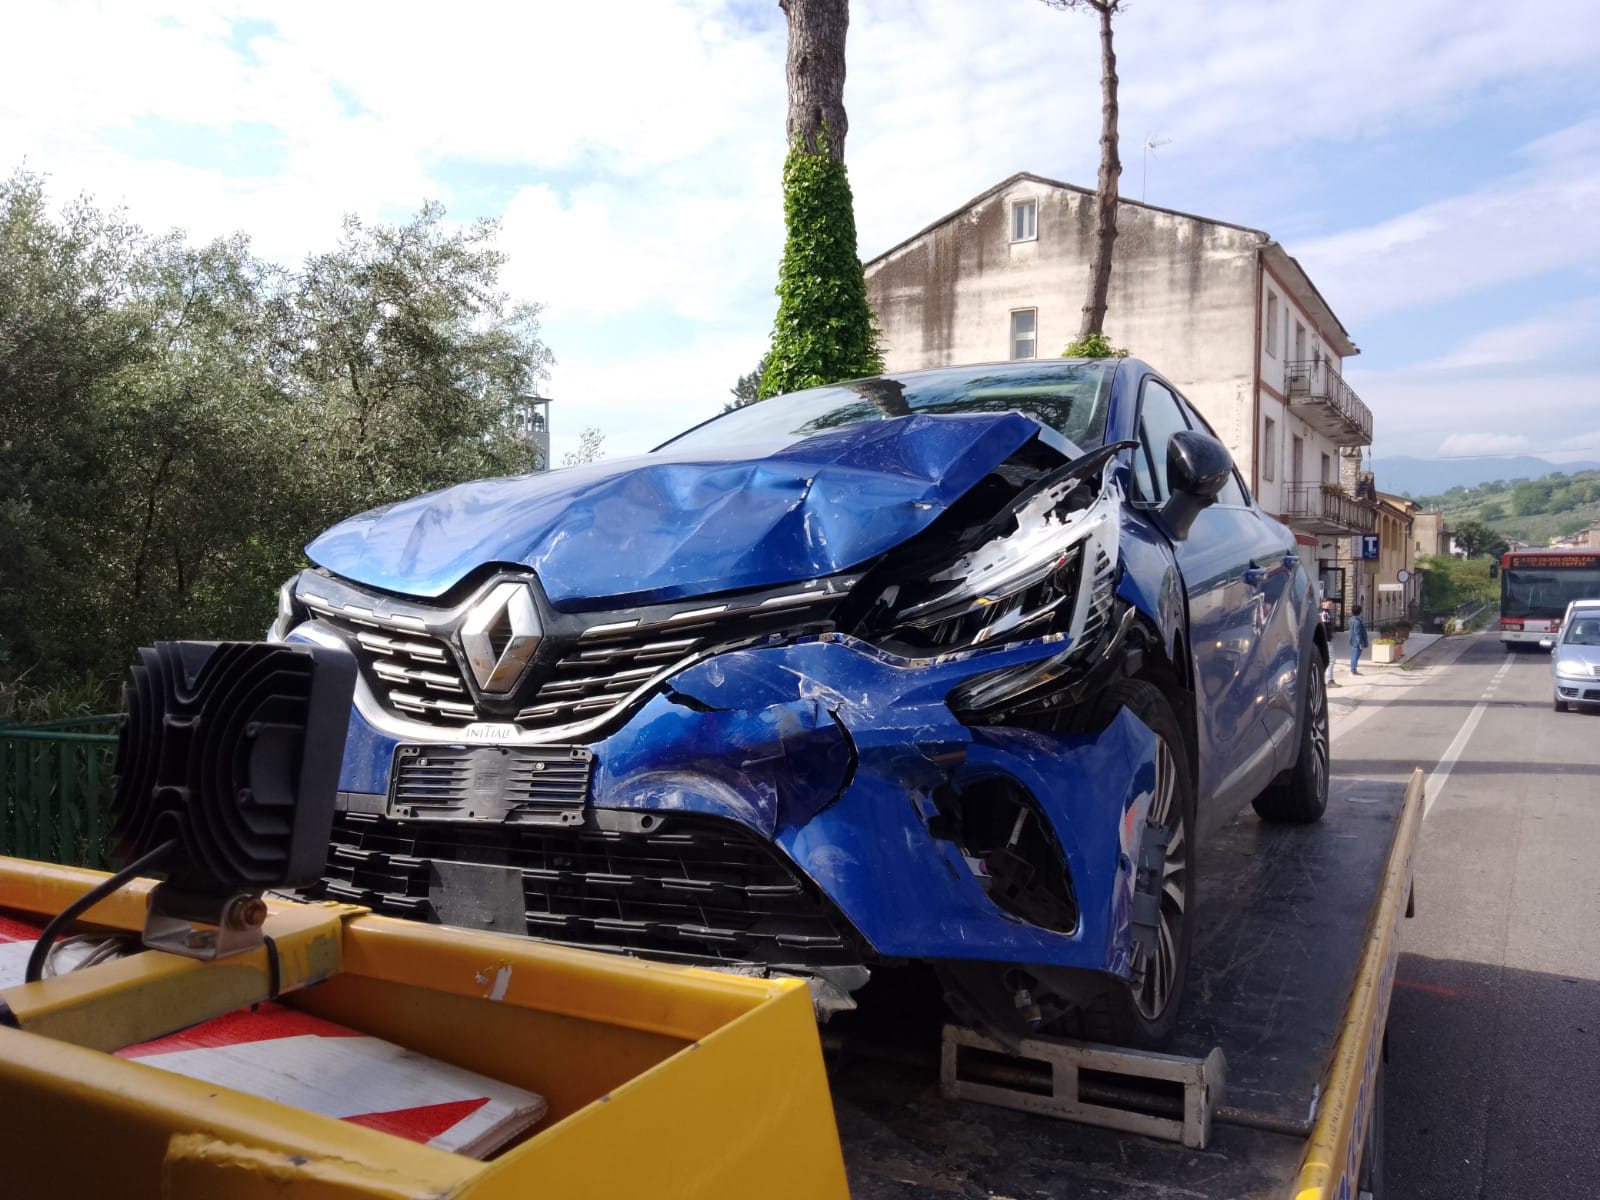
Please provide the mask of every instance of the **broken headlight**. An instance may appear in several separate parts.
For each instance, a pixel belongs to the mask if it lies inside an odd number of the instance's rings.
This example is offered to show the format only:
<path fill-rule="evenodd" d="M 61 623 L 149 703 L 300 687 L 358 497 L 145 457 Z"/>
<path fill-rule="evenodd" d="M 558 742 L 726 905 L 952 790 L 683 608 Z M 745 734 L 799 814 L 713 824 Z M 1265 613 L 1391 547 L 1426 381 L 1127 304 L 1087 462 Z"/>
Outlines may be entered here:
<path fill-rule="evenodd" d="M 1118 447 L 1107 447 L 1028 490 L 970 540 L 968 549 L 922 584 L 898 590 L 892 600 L 902 602 L 894 621 L 906 639 L 944 651 L 1023 637 L 1065 633 L 1074 648 L 1091 644 L 1109 618 L 1117 562 L 1122 492 L 1109 472 L 1094 473 Z"/>
<path fill-rule="evenodd" d="M 306 614 L 295 598 L 295 588 L 299 578 L 298 573 L 285 582 L 279 590 L 277 615 L 269 628 L 265 639 L 269 642 L 282 642 L 290 630 L 303 621 Z"/>

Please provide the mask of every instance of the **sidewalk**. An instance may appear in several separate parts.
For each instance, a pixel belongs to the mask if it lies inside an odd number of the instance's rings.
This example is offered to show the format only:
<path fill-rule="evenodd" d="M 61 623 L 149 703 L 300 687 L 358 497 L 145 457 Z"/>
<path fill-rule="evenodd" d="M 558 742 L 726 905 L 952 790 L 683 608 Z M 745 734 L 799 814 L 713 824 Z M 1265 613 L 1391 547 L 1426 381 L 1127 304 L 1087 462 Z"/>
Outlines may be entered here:
<path fill-rule="evenodd" d="M 1414 632 L 1404 642 L 1404 657 L 1393 663 L 1373 662 L 1371 648 L 1365 650 L 1359 664 L 1359 673 L 1353 678 L 1349 671 L 1350 654 L 1348 632 L 1338 632 L 1331 639 L 1331 656 L 1334 686 L 1329 688 L 1329 701 L 1349 705 L 1396 686 L 1409 686 L 1419 680 L 1405 677 L 1410 668 L 1454 659 L 1448 651 L 1459 644 L 1463 649 L 1467 635 L 1446 637 L 1442 635 Z"/>

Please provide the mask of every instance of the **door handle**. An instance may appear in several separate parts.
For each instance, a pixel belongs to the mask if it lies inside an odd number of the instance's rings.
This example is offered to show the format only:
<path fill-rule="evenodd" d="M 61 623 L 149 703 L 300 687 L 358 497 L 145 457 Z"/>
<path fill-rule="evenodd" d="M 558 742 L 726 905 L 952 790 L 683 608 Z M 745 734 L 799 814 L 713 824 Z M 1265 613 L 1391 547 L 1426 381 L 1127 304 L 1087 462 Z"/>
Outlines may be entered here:
<path fill-rule="evenodd" d="M 1252 565 L 1243 572 L 1243 581 L 1248 585 L 1255 586 L 1261 584 L 1268 574 L 1267 569 Z"/>

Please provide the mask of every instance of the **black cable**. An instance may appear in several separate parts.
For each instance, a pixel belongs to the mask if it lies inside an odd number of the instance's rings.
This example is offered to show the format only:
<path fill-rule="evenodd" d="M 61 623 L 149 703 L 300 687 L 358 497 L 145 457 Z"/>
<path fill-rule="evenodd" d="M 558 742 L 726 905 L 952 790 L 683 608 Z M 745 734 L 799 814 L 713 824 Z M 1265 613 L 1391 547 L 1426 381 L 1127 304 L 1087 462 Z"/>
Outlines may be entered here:
<path fill-rule="evenodd" d="M 278 1001 L 281 981 L 281 967 L 279 953 L 274 939 L 268 935 L 263 935 L 263 941 L 266 952 L 269 977 L 269 990 L 267 999 L 272 1002 Z"/>
<path fill-rule="evenodd" d="M 122 887 L 145 870 L 156 865 L 179 845 L 179 839 L 174 838 L 156 847 L 75 900 L 48 922 L 31 952 L 25 971 L 25 982 L 31 983 L 40 981 L 45 961 L 60 929 L 102 900 Z"/>

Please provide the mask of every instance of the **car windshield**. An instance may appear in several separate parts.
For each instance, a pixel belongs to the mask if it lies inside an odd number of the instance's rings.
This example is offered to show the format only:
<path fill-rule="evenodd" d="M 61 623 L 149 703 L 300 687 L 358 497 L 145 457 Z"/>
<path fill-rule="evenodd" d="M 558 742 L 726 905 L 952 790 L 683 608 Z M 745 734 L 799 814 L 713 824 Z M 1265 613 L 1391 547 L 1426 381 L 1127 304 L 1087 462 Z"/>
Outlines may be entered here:
<path fill-rule="evenodd" d="M 1054 360 L 944 369 L 865 379 L 772 397 L 728 412 L 676 437 L 657 449 L 696 450 L 750 443 L 791 442 L 844 426 L 920 413 L 937 415 L 1016 411 L 1054 430 L 1085 450 L 1099 445 L 1104 435 L 1105 415 L 1116 360 Z"/>
<path fill-rule="evenodd" d="M 1572 601 L 1590 597 L 1600 592 L 1600 565 L 1585 567 L 1541 568 L 1525 566 L 1507 568 L 1502 574 L 1502 616 L 1517 618 L 1561 618 Z"/>
<path fill-rule="evenodd" d="M 1600 612 L 1592 614 L 1586 613 L 1575 618 L 1562 642 L 1567 645 L 1600 646 Z"/>

